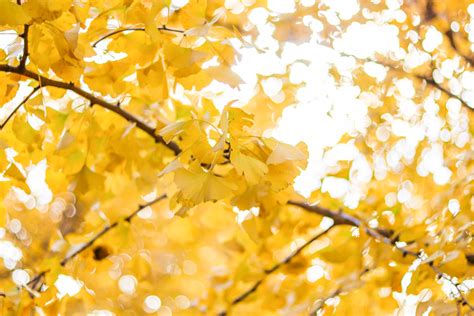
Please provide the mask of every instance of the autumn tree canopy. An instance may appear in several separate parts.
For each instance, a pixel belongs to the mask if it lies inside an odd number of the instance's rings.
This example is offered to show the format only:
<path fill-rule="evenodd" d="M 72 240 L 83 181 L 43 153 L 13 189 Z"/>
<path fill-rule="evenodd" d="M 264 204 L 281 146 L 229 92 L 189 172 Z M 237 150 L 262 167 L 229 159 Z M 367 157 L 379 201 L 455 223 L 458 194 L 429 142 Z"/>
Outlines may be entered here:
<path fill-rule="evenodd" d="M 467 315 L 474 311 L 474 251 L 472 222 L 474 211 L 474 4 L 463 0 L 0 0 L 0 299 L 1 315 Z"/>

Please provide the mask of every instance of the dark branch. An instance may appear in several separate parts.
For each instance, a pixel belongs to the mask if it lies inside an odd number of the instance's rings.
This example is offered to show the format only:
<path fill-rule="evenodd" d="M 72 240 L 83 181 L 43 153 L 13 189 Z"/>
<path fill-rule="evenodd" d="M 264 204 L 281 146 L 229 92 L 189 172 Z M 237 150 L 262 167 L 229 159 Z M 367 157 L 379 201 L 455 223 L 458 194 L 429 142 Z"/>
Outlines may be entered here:
<path fill-rule="evenodd" d="M 470 56 L 462 52 L 458 45 L 457 45 L 455 37 L 455 33 L 450 29 L 449 30 L 445 32 L 445 34 L 447 37 L 449 41 L 450 45 L 456 53 L 464 59 L 470 66 L 474 66 L 474 57 L 472 56 Z"/>
<path fill-rule="evenodd" d="M 119 115 L 128 121 L 135 124 L 137 127 L 152 137 L 157 143 L 161 143 L 173 151 L 175 155 L 179 155 L 182 151 L 177 144 L 173 142 L 166 143 L 163 138 L 155 133 L 155 129 L 147 125 L 131 114 L 125 111 L 121 108 L 98 97 L 97 97 L 90 93 L 71 83 L 68 83 L 51 79 L 40 75 L 27 69 L 21 69 L 18 67 L 14 67 L 7 65 L 0 65 L 0 71 L 22 75 L 39 82 L 42 87 L 49 86 L 72 91 L 90 101 L 92 105 L 96 104 L 109 110 Z"/>
<path fill-rule="evenodd" d="M 389 230 L 377 228 L 371 228 L 366 225 L 359 219 L 349 214 L 347 214 L 342 211 L 335 212 L 321 207 L 317 205 L 311 205 L 305 202 L 289 201 L 288 204 L 298 206 L 310 212 L 331 218 L 334 220 L 334 225 L 348 225 L 364 229 L 368 235 L 382 242 L 395 248 L 396 250 L 401 252 L 403 256 L 409 255 L 419 260 L 423 260 L 421 251 L 415 252 L 402 248 L 396 244 L 396 239 L 386 235 Z M 459 288 L 459 285 L 454 283 L 451 278 L 440 271 L 438 267 L 434 266 L 431 261 L 428 265 L 434 272 L 437 276 L 449 281 L 455 286 L 458 292 L 460 299 L 464 305 L 468 306 L 474 312 L 474 306 L 471 305 L 464 296 Z"/>
<path fill-rule="evenodd" d="M 412 76 L 417 79 L 424 81 L 429 85 L 439 90 L 447 95 L 452 98 L 454 98 L 461 102 L 461 104 L 471 111 L 474 111 L 474 108 L 468 105 L 466 101 L 462 98 L 449 90 L 442 85 L 438 83 L 430 76 L 419 74 L 409 72 L 403 69 L 396 65 L 394 65 L 377 60 L 370 58 L 366 58 L 365 61 L 373 62 L 388 68 L 392 70 L 400 72 L 406 75 Z M 341 55 L 355 58 L 361 60 L 355 56 L 350 54 L 341 54 Z"/>
<path fill-rule="evenodd" d="M 466 254 L 466 258 L 469 264 L 474 265 L 474 254 L 470 253 L 472 254 Z"/>
<path fill-rule="evenodd" d="M 435 87 L 447 95 L 452 98 L 454 98 L 461 102 L 465 107 L 474 112 L 474 108 L 473 108 L 466 103 L 466 101 L 459 96 L 451 92 L 451 91 L 444 87 L 440 84 L 436 83 L 433 78 L 419 75 L 415 75 L 416 78 L 426 81 L 426 83 L 434 87 Z"/>
<path fill-rule="evenodd" d="M 466 101 L 461 97 L 455 94 L 445 87 L 439 83 L 438 83 L 430 76 L 413 73 L 410 73 L 397 67 L 393 65 L 388 64 L 376 61 L 373 62 L 375 62 L 396 71 L 401 72 L 407 75 L 410 75 L 419 80 L 424 81 L 429 85 L 439 90 L 444 93 L 448 96 L 452 98 L 456 99 L 461 102 L 461 104 L 471 111 L 474 111 L 474 108 L 468 105 Z"/>
<path fill-rule="evenodd" d="M 468 307 L 472 310 L 470 311 L 474 311 L 474 306 L 470 304 L 462 292 L 459 288 L 459 284 L 453 281 L 452 279 L 453 278 L 439 270 L 439 268 L 433 265 L 429 265 L 439 278 L 441 278 L 449 282 L 456 290 L 463 305 L 469 306 Z"/>
<path fill-rule="evenodd" d="M 467 62 L 470 66 L 474 66 L 474 57 L 468 55 L 463 53 L 458 45 L 456 44 L 455 34 L 450 28 L 445 32 L 446 37 L 447 36 L 449 43 L 453 50 Z M 434 0 L 427 0 L 426 3 L 424 15 L 424 23 L 429 22 L 435 19 L 440 17 L 436 11 L 435 8 Z M 449 28 L 452 23 L 448 19 Z"/>
<path fill-rule="evenodd" d="M 107 233 L 119 224 L 120 220 L 119 220 L 107 226 L 106 226 L 90 240 L 79 247 L 78 249 L 67 255 L 66 255 L 60 263 L 61 266 L 65 266 L 68 262 L 84 251 L 89 248 L 101 237 Z M 51 270 L 44 270 L 35 276 L 32 280 L 27 283 L 27 285 L 31 290 L 40 292 L 43 284 L 43 277 Z M 122 221 L 129 222 L 141 211 L 146 208 L 166 198 L 166 194 L 164 194 L 145 204 L 138 207 L 139 208 L 126 217 L 122 219 Z M 33 295 L 31 291 L 29 295 Z"/>
<path fill-rule="evenodd" d="M 24 25 L 24 31 L 21 35 L 21 36 L 23 39 L 24 44 L 23 49 L 23 53 L 21 57 L 19 66 L 17 67 L 21 70 L 24 70 L 26 65 L 26 62 L 28 58 L 29 52 L 28 37 L 29 25 Z"/>
<path fill-rule="evenodd" d="M 328 300 L 346 292 L 348 291 L 344 289 L 344 283 L 342 283 L 334 290 L 328 295 L 327 296 L 323 298 L 318 300 L 319 301 L 317 305 L 313 308 L 312 312 L 310 312 L 310 316 L 315 316 L 319 313 L 317 312 L 322 309 L 324 305 Z M 370 270 L 368 267 L 359 273 L 357 277 L 360 279 L 363 275 L 370 271 Z"/>
<path fill-rule="evenodd" d="M 434 1 L 432 0 L 427 0 L 424 14 L 424 21 L 426 22 L 430 21 L 435 18 L 436 18 L 437 14 L 434 9 Z"/>
<path fill-rule="evenodd" d="M 267 276 L 271 274 L 277 270 L 282 266 L 290 263 L 292 259 L 298 255 L 307 247 L 312 243 L 321 237 L 327 234 L 334 226 L 334 225 L 325 230 L 317 234 L 307 241 L 295 251 L 290 255 L 283 260 L 276 264 L 272 267 L 264 270 L 265 276 L 254 284 L 253 286 L 233 300 L 230 304 L 231 307 L 243 301 L 253 293 L 257 291 L 261 284 L 263 283 Z M 225 311 L 218 314 L 222 316 L 227 315 L 227 311 Z"/>
<path fill-rule="evenodd" d="M 90 247 L 101 237 L 112 229 L 116 227 L 121 221 L 117 221 L 103 228 L 103 229 L 87 242 L 74 251 L 68 255 L 60 262 L 61 266 L 65 266 L 68 261 L 69 261 Z M 122 220 L 126 222 L 130 222 L 139 212 L 145 208 L 150 206 L 166 198 L 166 194 L 163 194 L 155 199 L 143 205 L 139 206 L 139 208 L 135 211 Z"/>
<path fill-rule="evenodd" d="M 128 28 L 118 29 L 104 36 L 93 43 L 92 47 L 96 47 L 99 43 L 108 38 L 116 34 L 129 31 L 145 31 L 145 28 L 141 27 L 131 27 L 133 28 Z M 156 28 L 158 29 L 156 30 L 163 31 L 173 32 L 177 33 L 184 34 L 185 31 L 176 29 L 169 28 L 164 25 L 164 26 Z"/>
<path fill-rule="evenodd" d="M 319 311 L 320 310 L 322 309 L 324 305 L 328 300 L 337 296 L 342 293 L 342 287 L 339 287 L 337 288 L 327 296 L 321 299 L 320 299 L 319 303 L 315 306 L 313 310 L 310 314 L 312 316 L 316 316 Z"/>
<path fill-rule="evenodd" d="M 290 205 L 298 206 L 308 211 L 313 213 L 331 218 L 334 222 L 334 225 L 348 225 L 361 228 L 365 230 L 367 234 L 384 242 L 389 244 L 393 244 L 395 242 L 389 237 L 392 237 L 393 231 L 379 228 L 375 229 L 369 227 L 363 224 L 361 220 L 356 217 L 346 213 L 342 211 L 334 211 L 321 207 L 317 205 L 311 205 L 305 202 L 291 201 L 291 200 L 287 202 Z"/>
<path fill-rule="evenodd" d="M 31 298 L 35 297 L 36 293 L 40 291 L 43 284 L 43 280 L 44 276 L 51 270 L 46 270 L 41 272 L 37 275 L 25 285 L 27 285 L 27 290 L 29 287 L 29 293 Z"/>
<path fill-rule="evenodd" d="M 30 94 L 25 97 L 21 103 L 17 105 L 17 106 L 9 115 L 5 120 L 4 122 L 0 124 L 0 130 L 4 128 L 4 127 L 15 114 L 19 109 L 23 105 L 31 98 L 33 94 L 41 88 L 40 86 L 36 87 L 30 92 Z"/>

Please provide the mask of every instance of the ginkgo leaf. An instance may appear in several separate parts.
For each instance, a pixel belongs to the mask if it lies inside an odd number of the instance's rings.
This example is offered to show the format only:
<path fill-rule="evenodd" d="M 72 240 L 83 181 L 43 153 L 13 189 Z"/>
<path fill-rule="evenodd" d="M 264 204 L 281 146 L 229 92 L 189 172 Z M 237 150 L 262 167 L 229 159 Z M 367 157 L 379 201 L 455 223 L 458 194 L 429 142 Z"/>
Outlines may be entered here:
<path fill-rule="evenodd" d="M 264 175 L 268 172 L 268 168 L 265 163 L 255 158 L 248 155 L 243 154 L 237 150 L 232 150 L 230 158 L 232 163 L 235 167 L 237 172 L 242 175 L 243 174 L 250 185 L 253 185 L 258 183 L 262 177 Z"/>
<path fill-rule="evenodd" d="M 175 137 L 181 134 L 192 122 L 193 121 L 177 121 L 179 122 L 172 123 L 166 126 L 158 131 L 158 134 L 163 137 L 164 140 L 168 143 Z"/>
<path fill-rule="evenodd" d="M 201 25 L 203 25 L 207 22 L 206 17 L 207 0 L 190 0 L 181 8 L 179 12 L 176 16 L 180 23 L 187 29 Z"/>
<path fill-rule="evenodd" d="M 288 161 L 296 161 L 303 160 L 307 159 L 307 154 L 296 146 L 293 146 L 279 142 L 276 146 L 272 152 L 268 157 L 266 163 L 269 164 L 279 164 Z"/>
<path fill-rule="evenodd" d="M 234 88 L 238 86 L 239 84 L 243 84 L 244 82 L 240 76 L 234 72 L 229 68 L 223 67 L 210 67 L 206 69 L 205 70 L 211 78 L 213 78 L 218 81 L 225 83 Z"/>
<path fill-rule="evenodd" d="M 203 170 L 199 165 L 194 164 L 189 170 L 183 168 L 176 171 L 175 174 L 175 182 L 181 192 L 180 195 L 182 199 L 190 201 L 196 204 L 208 201 L 215 201 L 226 198 L 231 196 L 233 191 L 237 189 L 237 186 L 233 183 L 226 179 L 215 175 L 211 172 Z"/>
<path fill-rule="evenodd" d="M 248 113 L 241 109 L 229 106 L 228 105 L 224 111 L 223 111 L 219 125 L 222 130 L 226 131 L 233 137 L 237 137 L 242 134 L 244 134 L 245 130 L 253 124 L 253 115 Z"/>
<path fill-rule="evenodd" d="M 22 116 L 17 115 L 13 120 L 12 129 L 16 137 L 21 141 L 27 144 L 31 144 L 38 140 L 40 135 L 38 131 L 33 128 L 28 121 L 26 116 L 20 117 Z"/>
<path fill-rule="evenodd" d="M 26 180 L 26 175 L 25 177 L 24 171 L 19 168 L 16 163 L 11 163 L 7 169 L 4 175 L 11 178 L 19 180 Z"/>
<path fill-rule="evenodd" d="M 171 162 L 164 168 L 162 170 L 158 175 L 158 177 L 160 177 L 164 175 L 174 171 L 183 167 L 182 163 L 177 159 L 175 159 Z"/>
<path fill-rule="evenodd" d="M 21 25 L 29 23 L 31 19 L 27 13 L 26 13 L 21 6 L 9 0 L 0 0 L 0 25 Z"/>
<path fill-rule="evenodd" d="M 207 53 L 198 51 L 192 49 L 179 46 L 172 43 L 166 43 L 163 49 L 163 52 L 165 59 L 166 64 L 174 69 L 174 75 L 177 77 L 185 77 L 199 72 L 200 68 L 197 63 L 202 63 L 208 55 Z"/>

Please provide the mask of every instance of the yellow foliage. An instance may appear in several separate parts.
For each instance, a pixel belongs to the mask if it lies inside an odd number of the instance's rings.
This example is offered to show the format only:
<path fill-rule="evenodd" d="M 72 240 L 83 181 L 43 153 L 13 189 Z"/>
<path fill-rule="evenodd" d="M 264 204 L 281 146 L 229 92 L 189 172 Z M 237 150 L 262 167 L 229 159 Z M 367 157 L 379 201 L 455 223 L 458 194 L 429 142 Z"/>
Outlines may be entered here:
<path fill-rule="evenodd" d="M 468 315 L 474 311 L 473 277 L 474 151 L 473 125 L 474 45 L 472 1 L 361 1 L 197 0 L 0 0 L 0 315 L 406 315 Z"/>

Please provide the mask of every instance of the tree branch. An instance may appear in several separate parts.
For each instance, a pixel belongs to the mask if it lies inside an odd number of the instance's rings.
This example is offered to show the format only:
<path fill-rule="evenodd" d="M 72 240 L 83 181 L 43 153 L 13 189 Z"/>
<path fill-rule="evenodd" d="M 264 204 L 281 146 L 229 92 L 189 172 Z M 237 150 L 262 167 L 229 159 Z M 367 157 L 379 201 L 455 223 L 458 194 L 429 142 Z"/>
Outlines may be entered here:
<path fill-rule="evenodd" d="M 317 316 L 318 311 L 322 309 L 324 305 L 327 301 L 328 300 L 337 296 L 347 291 L 348 290 L 344 290 L 344 284 L 345 283 L 341 284 L 327 296 L 321 299 L 319 299 L 319 302 L 313 309 L 310 313 L 310 316 Z M 360 279 L 363 275 L 370 271 L 367 267 L 366 269 L 359 273 L 357 277 Z"/>
<path fill-rule="evenodd" d="M 77 249 L 65 257 L 60 263 L 61 266 L 65 266 L 68 261 L 69 261 L 84 251 L 89 248 L 101 237 L 112 229 L 116 227 L 120 222 L 120 220 L 106 226 L 100 231 L 92 238 Z M 122 220 L 122 221 L 130 223 L 133 218 L 142 210 L 166 198 L 166 194 L 164 194 L 145 204 L 139 206 L 139 208 L 129 215 Z"/>
<path fill-rule="evenodd" d="M 284 265 L 290 263 L 292 259 L 298 255 L 307 247 L 312 243 L 321 237 L 327 234 L 335 225 L 333 225 L 327 229 L 315 235 L 298 248 L 290 255 L 270 268 L 263 270 L 265 274 L 263 278 L 256 282 L 253 286 L 243 293 L 237 297 L 231 302 L 229 308 L 243 301 L 253 293 L 257 291 L 260 286 L 264 281 L 266 277 L 274 272 Z M 218 314 L 221 316 L 227 315 L 227 311 L 224 311 Z"/>
<path fill-rule="evenodd" d="M 474 310 L 474 306 L 467 301 L 469 300 L 467 300 L 462 292 L 459 287 L 459 284 L 453 281 L 451 276 L 448 275 L 444 273 L 437 267 L 431 264 L 430 265 L 431 269 L 436 273 L 439 278 L 442 278 L 450 283 L 456 290 L 459 296 L 461 304 L 464 305 L 468 306 L 473 312 Z"/>
<path fill-rule="evenodd" d="M 467 62 L 470 66 L 474 66 L 474 58 L 468 55 L 463 53 L 457 44 L 455 38 L 455 33 L 449 28 L 445 33 L 449 41 L 449 43 L 453 50 Z M 435 7 L 434 0 L 427 0 L 426 3 L 423 22 L 428 22 L 439 17 L 438 13 L 436 12 Z M 449 25 L 451 25 L 451 21 L 448 21 Z"/>
<path fill-rule="evenodd" d="M 5 72 L 18 74 L 29 78 L 38 81 L 42 87 L 49 86 L 71 91 L 90 101 L 92 105 L 96 104 L 109 110 L 117 114 L 132 123 L 133 123 L 140 129 L 152 137 L 157 143 L 161 143 L 170 149 L 176 155 L 180 155 L 181 150 L 177 144 L 173 142 L 166 143 L 163 138 L 155 133 L 155 129 L 147 125 L 131 114 L 125 111 L 121 108 L 100 98 L 93 95 L 93 94 L 86 91 L 77 86 L 72 83 L 68 83 L 47 78 L 27 69 L 22 69 L 3 64 L 4 65 L 0 65 L 0 71 Z"/>
<path fill-rule="evenodd" d="M 360 219 L 344 212 L 341 210 L 337 211 L 333 211 L 319 206 L 320 205 L 311 205 L 305 202 L 301 202 L 289 200 L 287 204 L 297 206 L 306 210 L 313 213 L 331 218 L 334 222 L 334 225 L 348 225 L 363 228 L 367 234 L 384 242 L 390 244 L 394 242 L 391 238 L 394 232 L 391 230 L 379 228 L 373 229 L 367 226 L 363 225 Z"/>
<path fill-rule="evenodd" d="M 337 296 L 342 293 L 342 287 L 339 287 L 337 288 L 327 296 L 319 300 L 321 301 L 318 303 L 310 314 L 310 316 L 317 316 L 318 311 L 322 309 L 327 300 L 328 300 Z"/>
<path fill-rule="evenodd" d="M 126 222 L 130 222 L 139 212 L 148 207 L 166 198 L 166 193 L 160 196 L 149 202 L 139 206 L 135 211 L 126 217 L 111 224 L 106 226 L 87 242 L 82 245 L 77 249 L 64 257 L 60 263 L 61 266 L 65 266 L 68 262 L 77 256 L 81 253 L 89 248 L 101 237 L 117 226 L 121 221 Z M 37 274 L 33 279 L 29 281 L 26 285 L 35 291 L 40 291 L 43 284 L 42 279 L 50 270 L 44 270 Z"/>
<path fill-rule="evenodd" d="M 417 79 L 424 81 L 429 85 L 439 90 L 447 95 L 452 98 L 454 98 L 461 102 L 461 104 L 471 111 L 474 111 L 473 107 L 469 106 L 465 100 L 459 96 L 451 92 L 451 91 L 435 81 L 431 76 L 429 76 L 413 73 L 406 71 L 395 65 L 390 64 L 377 60 L 371 58 L 367 58 L 363 60 L 378 64 L 391 69 L 392 70 L 400 72 L 406 75 L 412 76 Z M 349 54 L 341 54 L 341 55 L 355 58 L 361 61 L 361 59 L 353 55 Z"/>
<path fill-rule="evenodd" d="M 145 27 L 130 27 L 132 28 L 128 28 L 118 29 L 104 36 L 93 43 L 92 47 L 96 47 L 99 43 L 108 38 L 116 34 L 117 34 L 128 31 L 145 31 Z M 165 25 L 161 26 L 163 27 L 158 27 L 157 30 L 162 31 L 166 31 L 184 34 L 186 32 L 183 30 L 181 30 L 169 28 Z"/>
<path fill-rule="evenodd" d="M 288 204 L 300 207 L 310 212 L 331 218 L 334 220 L 334 225 L 348 225 L 364 229 L 368 235 L 384 243 L 393 247 L 398 251 L 399 251 L 405 256 L 409 255 L 423 261 L 422 255 L 422 251 L 415 252 L 400 247 L 395 243 L 397 242 L 396 238 L 392 239 L 385 234 L 390 231 L 389 230 L 378 228 L 371 228 L 367 226 L 359 219 L 349 214 L 344 213 L 342 210 L 335 212 L 321 207 L 317 205 L 311 205 L 305 202 L 292 201 L 290 200 Z M 474 312 L 474 306 L 470 304 L 464 296 L 459 288 L 459 284 L 452 283 L 452 278 L 441 272 L 438 267 L 434 266 L 432 262 L 425 262 L 435 273 L 439 277 L 451 282 L 457 289 L 462 304 L 467 306 Z"/>
<path fill-rule="evenodd" d="M 4 127 L 15 114 L 19 109 L 23 105 L 31 98 L 33 94 L 41 88 L 39 85 L 38 87 L 36 87 L 25 97 L 21 103 L 17 105 L 17 106 L 9 115 L 5 120 L 4 122 L 0 124 L 0 129 L 1 131 Z"/>
<path fill-rule="evenodd" d="M 29 52 L 28 37 L 29 25 L 25 24 L 24 27 L 24 31 L 21 35 L 21 36 L 23 39 L 24 44 L 23 49 L 23 53 L 21 57 L 19 66 L 17 67 L 21 70 L 24 70 L 26 65 L 26 62 L 28 58 Z"/>
<path fill-rule="evenodd" d="M 460 56 L 471 66 L 473 66 L 474 64 L 474 57 L 472 56 L 470 56 L 462 52 L 460 48 L 458 46 L 455 39 L 455 34 L 450 28 L 449 30 L 445 32 L 445 34 L 447 37 L 449 41 L 450 45 L 456 53 Z"/>

